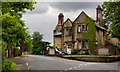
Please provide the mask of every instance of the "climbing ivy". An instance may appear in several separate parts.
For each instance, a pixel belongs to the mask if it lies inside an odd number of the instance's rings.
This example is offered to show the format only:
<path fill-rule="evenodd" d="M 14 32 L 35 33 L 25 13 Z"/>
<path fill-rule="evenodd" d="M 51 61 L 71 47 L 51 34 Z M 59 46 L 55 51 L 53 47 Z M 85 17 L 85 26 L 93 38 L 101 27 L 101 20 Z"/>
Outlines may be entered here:
<path fill-rule="evenodd" d="M 88 30 L 83 32 L 83 40 L 87 40 L 88 42 L 88 49 L 90 50 L 90 54 L 95 54 L 95 20 L 91 19 L 90 17 L 86 17 L 86 23 Z"/>

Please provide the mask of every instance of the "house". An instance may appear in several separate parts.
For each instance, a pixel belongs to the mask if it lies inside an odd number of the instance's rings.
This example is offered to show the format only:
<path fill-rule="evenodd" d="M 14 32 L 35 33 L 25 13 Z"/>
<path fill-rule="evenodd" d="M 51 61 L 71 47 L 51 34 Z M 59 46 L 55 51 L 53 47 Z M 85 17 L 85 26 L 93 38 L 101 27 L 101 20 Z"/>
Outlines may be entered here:
<path fill-rule="evenodd" d="M 81 52 L 88 49 L 89 50 L 89 54 L 97 54 L 98 49 L 103 48 L 105 46 L 105 42 L 107 39 L 107 27 L 103 25 L 102 20 L 102 10 L 100 6 L 98 4 L 98 7 L 96 9 L 97 17 L 96 15 L 96 20 L 95 20 L 90 17 L 89 17 L 83 10 L 80 14 L 74 21 L 72 21 L 68 18 L 65 22 L 64 20 L 64 16 L 63 13 L 60 13 L 58 16 L 58 23 L 54 30 L 54 47 L 56 47 L 64 51 L 69 54 L 71 54 L 73 49 L 76 49 L 80 51 Z"/>

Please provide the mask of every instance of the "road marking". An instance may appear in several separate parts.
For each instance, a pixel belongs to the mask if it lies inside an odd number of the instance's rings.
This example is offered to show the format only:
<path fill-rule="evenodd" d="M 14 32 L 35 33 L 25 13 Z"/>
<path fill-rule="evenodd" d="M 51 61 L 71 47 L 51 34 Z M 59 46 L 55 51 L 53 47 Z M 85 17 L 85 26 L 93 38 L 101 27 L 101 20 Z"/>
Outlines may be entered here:
<path fill-rule="evenodd" d="M 72 68 L 69 68 L 70 71 Z"/>
<path fill-rule="evenodd" d="M 89 65 L 87 63 L 83 65 Z"/>
<path fill-rule="evenodd" d="M 66 72 L 68 69 L 65 69 Z"/>
<path fill-rule="evenodd" d="M 28 63 L 25 64 L 28 65 Z"/>
<path fill-rule="evenodd" d="M 81 65 L 83 64 L 78 64 Z"/>
<path fill-rule="evenodd" d="M 76 68 L 78 67 L 73 67 Z"/>

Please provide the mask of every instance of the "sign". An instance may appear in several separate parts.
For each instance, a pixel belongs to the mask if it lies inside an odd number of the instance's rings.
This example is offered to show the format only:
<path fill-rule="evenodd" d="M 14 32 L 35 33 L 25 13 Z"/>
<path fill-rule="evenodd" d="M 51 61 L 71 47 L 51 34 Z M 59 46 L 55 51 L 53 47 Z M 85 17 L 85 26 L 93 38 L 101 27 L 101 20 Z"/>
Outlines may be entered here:
<path fill-rule="evenodd" d="M 100 48 L 102 49 L 98 49 L 98 54 L 101 55 L 109 55 L 109 49 L 105 48 Z"/>
<path fill-rule="evenodd" d="M 53 48 L 49 48 L 49 55 L 55 55 L 55 49 Z"/>
<path fill-rule="evenodd" d="M 20 50 L 20 46 L 16 47 Z"/>

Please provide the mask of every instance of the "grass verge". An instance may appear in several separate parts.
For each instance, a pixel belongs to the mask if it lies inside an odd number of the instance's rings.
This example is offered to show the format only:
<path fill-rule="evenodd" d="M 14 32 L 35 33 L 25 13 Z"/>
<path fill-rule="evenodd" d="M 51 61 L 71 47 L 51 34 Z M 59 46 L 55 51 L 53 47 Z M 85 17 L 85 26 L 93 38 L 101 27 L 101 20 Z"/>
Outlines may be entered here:
<path fill-rule="evenodd" d="M 12 57 L 15 58 L 23 58 L 20 56 L 16 56 L 18 57 Z"/>
<path fill-rule="evenodd" d="M 16 63 L 14 62 L 12 62 L 11 67 L 11 68 L 9 69 L 14 70 L 16 66 Z"/>
<path fill-rule="evenodd" d="M 93 55 L 66 55 L 63 57 L 107 57 L 105 56 Z M 118 57 L 120 55 L 112 55 L 110 56 L 106 56 L 109 57 Z"/>

